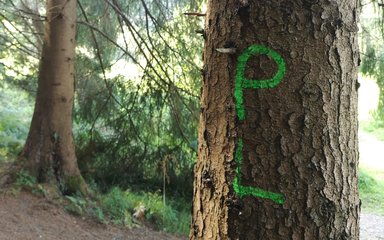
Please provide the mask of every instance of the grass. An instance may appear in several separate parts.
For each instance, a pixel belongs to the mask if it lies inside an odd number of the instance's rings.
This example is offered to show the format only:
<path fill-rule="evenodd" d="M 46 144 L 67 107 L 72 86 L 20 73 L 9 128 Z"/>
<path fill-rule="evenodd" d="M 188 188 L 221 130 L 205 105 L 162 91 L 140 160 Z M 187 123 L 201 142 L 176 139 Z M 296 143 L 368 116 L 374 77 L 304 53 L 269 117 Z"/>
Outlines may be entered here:
<path fill-rule="evenodd" d="M 373 120 L 371 121 L 363 121 L 359 123 L 362 130 L 376 137 L 378 140 L 383 141 L 384 141 L 384 123 L 381 121 L 377 120 Z"/>
<path fill-rule="evenodd" d="M 374 213 L 379 214 L 384 216 L 384 179 L 378 178 L 372 170 L 366 169 L 360 169 L 359 178 L 359 186 L 360 198 L 362 202 L 362 211 Z"/>
<path fill-rule="evenodd" d="M 384 215 L 384 171 L 379 168 L 375 168 L 371 166 L 362 164 L 360 168 L 359 179 L 359 186 L 360 196 L 362 203 L 362 211 L 374 213 Z M 373 120 L 360 122 L 360 126 L 361 130 L 365 131 L 379 140 L 384 142 L 384 122 L 378 118 L 374 116 Z M 377 149 L 379 155 L 382 150 L 381 149 Z M 384 160 L 381 157 L 380 160 Z"/>

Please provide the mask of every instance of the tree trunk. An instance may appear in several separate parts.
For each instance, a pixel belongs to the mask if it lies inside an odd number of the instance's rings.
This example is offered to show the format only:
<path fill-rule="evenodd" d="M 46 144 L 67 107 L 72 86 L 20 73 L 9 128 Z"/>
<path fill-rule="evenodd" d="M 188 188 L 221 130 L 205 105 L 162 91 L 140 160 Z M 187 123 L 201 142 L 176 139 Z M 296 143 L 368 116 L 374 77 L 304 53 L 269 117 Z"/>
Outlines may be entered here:
<path fill-rule="evenodd" d="M 76 0 L 47 0 L 46 6 L 47 12 L 47 21 L 45 27 L 45 36 L 43 45 L 35 107 L 32 121 L 28 137 L 21 157 L 26 160 L 26 168 L 37 178 L 39 182 L 53 182 L 59 185 L 60 189 L 65 193 L 72 193 L 76 191 L 85 192 L 85 184 L 80 174 L 75 153 L 72 130 L 72 113 L 74 98 L 74 69 L 75 47 L 76 21 Z"/>
<path fill-rule="evenodd" d="M 384 79 L 383 79 L 379 77 L 379 78 L 376 79 L 376 82 L 379 88 L 379 96 L 378 105 L 375 112 L 374 116 L 376 120 L 380 120 L 381 122 L 381 127 L 383 127 L 384 125 L 384 88 Z"/>
<path fill-rule="evenodd" d="M 358 157 L 357 126 L 357 69 L 358 61 L 356 1 L 303 0 L 262 0 L 258 1 L 232 0 L 212 1 L 208 2 L 205 30 L 206 42 L 204 53 L 203 85 L 201 100 L 202 113 L 200 118 L 198 160 L 195 169 L 193 216 L 190 239 L 248 239 L 252 240 L 299 239 L 358 239 L 360 202 L 358 195 L 357 173 Z"/>

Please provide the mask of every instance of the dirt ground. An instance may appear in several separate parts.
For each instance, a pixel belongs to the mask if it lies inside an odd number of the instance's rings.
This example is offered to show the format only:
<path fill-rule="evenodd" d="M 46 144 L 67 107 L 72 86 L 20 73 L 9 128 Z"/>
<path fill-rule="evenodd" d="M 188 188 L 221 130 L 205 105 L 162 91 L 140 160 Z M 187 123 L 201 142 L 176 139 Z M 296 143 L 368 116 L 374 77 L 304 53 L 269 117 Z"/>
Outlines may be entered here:
<path fill-rule="evenodd" d="M 360 240 L 384 240 L 384 216 L 380 216 L 375 214 L 369 213 L 363 213 L 361 214 L 360 223 Z"/>
<path fill-rule="evenodd" d="M 130 229 L 108 225 L 101 224 L 89 219 L 80 218 L 69 214 L 60 207 L 51 202 L 45 198 L 35 196 L 30 193 L 22 192 L 15 197 L 10 194 L 0 194 L 0 240 L 36 240 L 40 239 L 45 240 L 181 240 L 187 238 L 154 231 L 146 227 L 139 227 Z M 384 240 L 384 217 L 373 214 L 362 213 L 360 221 L 361 233 L 360 240 Z"/>
<path fill-rule="evenodd" d="M 145 227 L 139 227 L 130 229 L 96 223 L 95 221 L 80 218 L 69 214 L 61 208 L 50 202 L 46 199 L 37 197 L 29 193 L 21 192 L 15 197 L 9 194 L 0 194 L 0 240 L 35 240 L 39 239 L 46 240 L 136 240 L 176 240 L 187 239 L 168 234 L 154 231 Z"/>

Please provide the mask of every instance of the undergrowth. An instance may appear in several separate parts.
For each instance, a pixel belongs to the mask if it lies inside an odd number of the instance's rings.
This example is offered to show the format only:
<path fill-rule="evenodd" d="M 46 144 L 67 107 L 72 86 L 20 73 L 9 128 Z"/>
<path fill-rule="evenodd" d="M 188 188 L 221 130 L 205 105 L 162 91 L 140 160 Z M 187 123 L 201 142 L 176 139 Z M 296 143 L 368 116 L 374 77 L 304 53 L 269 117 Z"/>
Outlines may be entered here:
<path fill-rule="evenodd" d="M 122 225 L 129 227 L 133 227 L 139 225 L 144 225 L 149 226 L 157 230 L 186 236 L 189 232 L 190 214 L 188 210 L 189 207 L 187 203 L 174 202 L 170 201 L 167 205 L 164 205 L 162 198 L 158 193 L 143 192 L 135 192 L 128 190 L 124 191 L 117 187 L 114 187 L 106 194 L 98 196 L 96 201 L 86 200 L 80 196 L 64 196 L 69 201 L 65 208 L 69 212 L 76 215 L 87 215 L 92 217 L 102 223 L 107 223 L 112 222 L 113 224 Z"/>
<path fill-rule="evenodd" d="M 157 230 L 186 236 L 189 231 L 190 215 L 188 203 L 182 200 L 176 201 L 169 200 L 164 204 L 162 197 L 158 192 L 153 193 L 149 192 L 135 192 L 128 190 L 124 191 L 117 187 L 113 187 L 107 194 L 97 194 L 92 198 L 85 198 L 79 193 L 69 196 L 60 196 L 58 188 L 50 184 L 39 184 L 36 179 L 26 171 L 20 171 L 17 175 L 16 181 L 12 190 L 13 194 L 18 194 L 22 189 L 30 191 L 36 195 L 52 199 L 54 195 L 55 202 L 64 207 L 66 211 L 74 215 L 90 217 L 101 223 L 106 224 L 110 223 L 132 227 L 140 225 L 145 225 Z M 90 183 L 89 186 L 95 188 L 94 183 Z"/>
<path fill-rule="evenodd" d="M 360 197 L 362 204 L 362 210 L 366 212 L 372 212 L 384 215 L 384 191 L 383 193 L 384 185 L 384 180 L 379 180 L 374 177 L 366 170 L 360 170 L 359 177 L 359 189 Z"/>
<path fill-rule="evenodd" d="M 103 224 L 111 223 L 131 227 L 138 225 L 146 225 L 158 230 L 186 236 L 188 234 L 190 221 L 189 204 L 184 201 L 169 201 L 164 205 L 162 197 L 159 193 L 143 192 L 135 192 L 128 190 L 124 191 L 117 187 L 113 187 L 108 193 L 98 195 L 92 199 L 86 199 L 79 194 L 71 196 L 62 196 L 59 202 L 69 212 L 75 215 L 91 217 Z M 384 181 L 375 178 L 372 173 L 364 169 L 360 169 L 359 178 L 359 188 L 363 211 L 384 215 Z M 46 197 L 52 194 L 47 185 L 38 184 L 35 178 L 31 176 L 25 171 L 21 171 L 17 176 L 15 186 L 21 188 L 29 189 L 32 193 Z"/>
<path fill-rule="evenodd" d="M 110 192 L 102 196 L 100 203 L 102 208 L 115 223 L 131 224 L 135 222 L 132 216 L 140 210 L 144 210 L 144 219 L 145 223 L 153 227 L 157 230 L 184 235 L 187 235 L 189 230 L 190 216 L 188 209 L 189 207 L 187 203 L 169 201 L 165 206 L 160 194 L 156 193 L 140 192 L 142 193 L 133 192 L 129 190 L 123 191 L 117 187 L 114 187 Z"/>
<path fill-rule="evenodd" d="M 24 91 L 16 89 L 11 89 L 3 85 L 0 89 L 0 161 L 9 161 L 15 158 L 21 150 L 28 132 L 31 117 L 32 113 L 32 105 L 28 95 Z"/>

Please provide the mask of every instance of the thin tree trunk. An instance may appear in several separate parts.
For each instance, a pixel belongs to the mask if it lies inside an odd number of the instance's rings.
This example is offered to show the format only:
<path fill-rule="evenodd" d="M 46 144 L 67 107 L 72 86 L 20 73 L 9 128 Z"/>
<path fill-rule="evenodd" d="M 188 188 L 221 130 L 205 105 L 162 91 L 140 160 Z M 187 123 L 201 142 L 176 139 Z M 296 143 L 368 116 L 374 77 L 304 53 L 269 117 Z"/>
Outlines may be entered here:
<path fill-rule="evenodd" d="M 233 0 L 214 1 L 209 0 L 206 20 L 203 81 L 199 135 L 198 159 L 195 169 L 193 216 L 190 239 L 247 239 L 251 240 L 300 239 L 359 239 L 358 223 L 360 210 L 357 181 L 358 150 L 357 133 L 357 68 L 358 62 L 356 1 L 266 0 L 257 1 Z"/>
<path fill-rule="evenodd" d="M 375 114 L 376 119 L 383 121 L 384 119 L 384 80 L 380 79 L 377 79 L 377 81 L 379 89 L 379 99 L 377 108 Z M 383 127 L 384 123 L 381 124 Z"/>
<path fill-rule="evenodd" d="M 22 155 L 26 162 L 27 169 L 41 182 L 54 182 L 58 184 L 63 192 L 68 193 L 76 191 L 85 191 L 85 184 L 81 177 L 76 158 L 72 130 L 72 113 L 74 98 L 74 69 L 75 47 L 76 21 L 76 0 L 47 0 L 46 6 L 47 12 L 47 21 L 45 27 L 45 35 L 40 66 L 37 95 L 33 117 L 29 134 Z"/>

